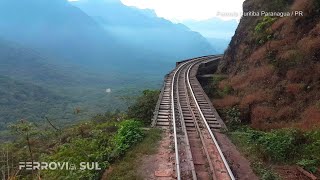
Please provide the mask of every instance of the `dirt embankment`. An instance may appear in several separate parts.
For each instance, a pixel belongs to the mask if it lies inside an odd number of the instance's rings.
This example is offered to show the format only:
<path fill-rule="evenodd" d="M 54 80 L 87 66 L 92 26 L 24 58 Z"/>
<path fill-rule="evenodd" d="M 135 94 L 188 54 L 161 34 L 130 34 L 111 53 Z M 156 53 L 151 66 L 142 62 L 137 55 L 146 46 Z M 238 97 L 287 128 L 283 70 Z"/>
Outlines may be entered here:
<path fill-rule="evenodd" d="M 308 129 L 320 127 L 320 12 L 320 0 L 293 0 L 289 1 L 281 0 L 273 0 L 269 1 L 257 0 L 246 0 L 244 4 L 244 11 L 278 11 L 303 11 L 303 16 L 277 17 L 243 17 L 230 44 L 218 69 L 218 73 L 224 74 L 228 76 L 226 79 L 221 81 L 218 86 L 220 90 L 227 89 L 231 89 L 226 96 L 213 102 L 217 108 L 227 108 L 235 106 L 239 108 L 246 120 L 250 122 L 253 128 L 264 130 L 287 127 L 297 127 L 303 129 Z"/>

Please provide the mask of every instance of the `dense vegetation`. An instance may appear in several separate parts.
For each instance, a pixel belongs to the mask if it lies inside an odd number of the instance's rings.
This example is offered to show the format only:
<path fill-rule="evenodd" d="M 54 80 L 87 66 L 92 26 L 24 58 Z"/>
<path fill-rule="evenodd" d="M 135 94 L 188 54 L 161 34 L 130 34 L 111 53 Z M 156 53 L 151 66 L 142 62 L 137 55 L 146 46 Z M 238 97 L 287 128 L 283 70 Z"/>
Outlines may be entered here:
<path fill-rule="evenodd" d="M 158 144 L 162 137 L 161 134 L 161 130 L 154 128 L 147 131 L 145 131 L 145 137 L 142 141 L 141 143 L 134 147 L 129 152 L 125 154 L 123 158 L 113 164 L 112 169 L 109 173 L 106 174 L 106 179 L 111 180 L 116 180 L 139 179 L 143 179 L 143 171 L 139 170 L 139 168 L 143 162 L 143 158 L 140 157 L 151 155 L 156 153 L 158 149 Z"/>
<path fill-rule="evenodd" d="M 82 128 L 80 135 L 73 137 L 69 142 L 59 146 L 54 153 L 47 155 L 42 155 L 41 161 L 48 162 L 69 162 L 78 165 L 82 162 L 99 162 L 99 167 L 103 170 L 110 166 L 109 165 L 128 151 L 128 149 L 143 139 L 143 133 L 138 122 L 133 120 L 125 120 L 120 123 L 112 121 L 96 125 L 88 124 L 83 124 L 78 128 Z M 77 170 L 71 174 L 69 170 L 53 171 L 42 171 L 42 176 L 46 179 L 57 179 L 61 178 L 66 179 L 98 179 L 104 171 L 88 170 Z"/>
<path fill-rule="evenodd" d="M 129 73 L 120 75 L 109 71 L 105 73 L 92 72 L 77 65 L 66 64 L 62 65 L 56 62 L 56 59 L 52 59 L 44 56 L 33 50 L 0 38 L 0 123 L 0 141 L 8 139 L 10 135 L 1 130 L 6 130 L 9 123 L 24 119 L 34 123 L 38 126 L 45 124 L 47 118 L 60 126 L 69 125 L 84 119 L 89 118 L 95 114 L 107 111 L 113 111 L 118 110 L 125 111 L 132 102 L 130 98 L 136 96 L 143 90 L 139 87 L 148 88 L 156 88 L 161 80 L 162 76 L 150 76 L 142 78 L 138 75 L 132 75 Z M 107 93 L 106 89 L 111 89 Z"/>
<path fill-rule="evenodd" d="M 277 165 L 281 165 L 285 164 L 290 165 L 298 165 L 310 172 L 315 173 L 319 173 L 318 168 L 320 164 L 320 130 L 316 130 L 305 132 L 295 129 L 288 129 L 274 130 L 270 132 L 265 132 L 254 130 L 245 126 L 234 131 L 230 132 L 230 136 L 233 141 L 245 155 L 247 155 L 252 162 L 252 166 L 256 173 L 265 179 L 272 177 L 276 177 L 276 174 L 272 166 L 268 166 L 268 164 Z"/>
<path fill-rule="evenodd" d="M 249 112 L 242 111 L 234 98 L 230 96 L 234 91 L 232 87 L 228 88 L 224 87 L 223 89 L 219 88 L 220 83 L 228 77 L 228 76 L 216 74 L 213 77 L 205 87 L 206 93 L 213 99 L 214 103 L 219 104 L 218 109 L 219 113 L 223 118 L 229 130 L 227 133 L 233 142 L 240 150 L 251 161 L 253 170 L 264 180 L 270 179 L 280 179 L 280 176 L 277 175 L 275 166 L 280 165 L 297 165 L 312 173 L 319 174 L 318 168 L 320 165 L 320 129 L 315 127 L 315 128 L 306 130 L 295 127 L 284 128 L 265 131 L 258 130 L 251 125 L 248 116 Z M 228 102 L 228 107 L 223 104 Z M 221 108 L 221 106 L 226 107 L 228 108 Z"/>
<path fill-rule="evenodd" d="M 158 99 L 158 96 L 160 92 L 158 91 L 145 90 L 144 92 L 143 90 L 143 95 L 137 99 L 137 103 L 136 103 L 128 109 L 128 116 L 131 117 L 135 117 L 143 121 L 145 125 L 150 125 L 154 110 L 152 107 L 155 107 Z"/>
<path fill-rule="evenodd" d="M 50 105 L 57 104 L 52 107 L 55 107 L 57 111 L 63 111 L 63 107 L 67 105 L 64 103 L 68 101 L 66 97 L 60 96 L 41 87 L 36 85 L 19 82 L 4 76 L 0 76 L 0 124 L 0 131 L 6 129 L 9 122 L 16 120 L 25 118 L 39 120 L 47 114 L 48 109 L 50 109 Z"/>
<path fill-rule="evenodd" d="M 137 95 L 144 89 L 159 88 L 164 74 L 170 70 L 176 60 L 210 54 L 214 52 L 209 43 L 198 33 L 191 31 L 182 24 L 175 24 L 167 20 L 157 17 L 151 10 L 143 10 L 126 6 L 119 0 L 106 1 L 102 0 L 71 2 L 67 0 L 45 0 L 41 1 L 37 0 L 22 1 L 18 0 L 0 0 L 0 74 L 1 78 L 0 97 L 0 131 L 5 129 L 9 122 L 25 119 L 39 126 L 44 124 L 45 116 L 57 124 L 64 126 L 89 117 L 95 114 L 118 109 L 124 112 L 130 104 L 127 98 Z M 7 139 L 7 135 L 2 131 L 0 141 Z M 9 79 L 4 81 L 3 75 Z"/>
<path fill-rule="evenodd" d="M 39 126 L 26 120 L 22 120 L 9 126 L 14 136 L 15 134 L 15 140 L 10 143 L 1 144 L 0 149 L 4 154 L 0 161 L 0 171 L 4 177 L 28 179 L 39 177 L 46 179 L 99 179 L 107 168 L 113 163 L 123 157 L 131 148 L 144 139 L 146 135 L 153 135 L 141 129 L 146 120 L 139 119 L 130 119 L 127 114 L 118 111 L 99 114 L 86 121 L 67 127 L 62 128 L 57 126 L 48 119 L 48 127 Z M 19 163 L 24 161 L 33 162 L 31 161 L 42 162 L 68 162 L 74 165 L 78 169 L 72 170 L 65 169 L 63 170 L 49 170 L 35 171 L 23 170 L 19 171 L 17 167 Z M 132 106 L 138 106 L 148 111 L 152 110 L 156 107 L 149 104 L 144 104 L 139 100 L 143 99 L 148 102 L 158 97 L 158 93 L 154 93 L 146 98 L 144 93 Z M 80 170 L 79 166 L 81 162 L 86 162 L 90 163 L 88 167 L 93 167 L 91 163 L 97 162 L 99 166 L 100 170 Z M 158 92 L 154 91 L 146 90 L 145 92 Z M 7 167 L 10 171 L 8 175 L 7 171 Z"/>
<path fill-rule="evenodd" d="M 229 131 L 227 133 L 230 138 L 243 154 L 248 158 L 255 173 L 263 180 L 267 180 L 282 179 L 277 173 L 277 167 L 285 165 L 293 166 L 297 165 L 312 173 L 319 175 L 320 157 L 320 129 L 317 128 L 309 130 L 303 130 L 296 128 L 286 128 L 267 131 L 263 131 L 252 128 L 252 127 L 247 119 L 247 114 L 240 111 L 239 107 L 236 105 L 232 107 L 224 109 L 218 109 L 219 113 L 223 118 L 227 125 Z M 217 91 L 219 95 L 214 97 L 224 97 L 228 96 L 228 93 L 222 93 L 211 88 L 211 95 L 217 95 Z M 212 83 L 211 81 L 211 87 L 214 87 L 216 79 L 215 77 Z"/>
<path fill-rule="evenodd" d="M 288 166 L 294 169 L 296 164 L 319 177 L 320 155 L 320 108 L 319 104 L 320 100 L 320 73 L 319 53 L 320 43 L 319 29 L 320 25 L 319 0 L 301 1 L 272 0 L 267 2 L 260 0 L 246 0 L 243 6 L 245 12 L 254 11 L 304 11 L 304 16 L 288 17 L 257 17 L 247 16 L 242 18 L 235 34 L 219 65 L 217 73 L 208 85 L 206 90 L 213 100 L 215 106 L 226 121 L 230 131 L 229 135 L 233 141 L 252 163 L 253 170 L 263 179 L 277 179 L 287 175 L 281 172 L 281 168 Z M 281 177 L 276 176 L 277 172 Z"/>
<path fill-rule="evenodd" d="M 243 115 L 243 120 L 250 122 L 251 126 L 257 129 L 263 130 L 267 130 L 292 127 L 307 130 L 320 127 L 320 110 L 318 106 L 320 99 L 320 78 L 320 58 L 319 53 L 320 43 L 319 28 L 320 30 L 319 0 L 302 1 L 296 0 L 297 1 L 274 0 L 266 2 L 259 0 L 247 0 L 244 4 L 244 11 L 304 11 L 303 16 L 275 17 L 253 17 L 247 16 L 242 18 L 235 35 L 218 68 L 218 73 L 222 74 L 227 77 L 216 85 L 220 92 L 226 89 L 233 89 L 221 97 L 216 97 L 215 106 L 222 109 L 231 108 L 236 105 Z"/>

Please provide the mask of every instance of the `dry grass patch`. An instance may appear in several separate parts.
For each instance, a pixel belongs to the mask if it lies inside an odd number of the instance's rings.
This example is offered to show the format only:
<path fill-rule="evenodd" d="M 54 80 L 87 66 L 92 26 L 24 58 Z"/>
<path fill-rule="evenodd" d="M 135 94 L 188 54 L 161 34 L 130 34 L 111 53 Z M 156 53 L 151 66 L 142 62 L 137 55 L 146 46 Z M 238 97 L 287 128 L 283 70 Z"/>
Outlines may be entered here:
<path fill-rule="evenodd" d="M 225 108 L 232 107 L 238 104 L 239 104 L 239 98 L 235 96 L 228 95 L 226 96 L 221 99 L 214 100 L 213 104 L 217 107 L 220 108 Z"/>
<path fill-rule="evenodd" d="M 249 80 L 250 82 L 261 81 L 268 79 L 272 76 L 274 72 L 274 68 L 271 66 L 269 66 L 265 65 L 267 66 L 263 66 L 256 68 L 252 69 L 248 72 L 249 78 Z"/>
<path fill-rule="evenodd" d="M 270 119 L 275 113 L 273 109 L 269 107 L 265 106 L 258 106 L 254 108 L 253 109 L 251 115 L 251 119 L 252 125 L 254 128 L 261 129 L 266 129 L 265 124 L 267 124 Z"/>
<path fill-rule="evenodd" d="M 226 79 L 221 81 L 220 81 L 218 85 L 218 88 L 222 90 L 226 87 L 229 87 L 230 86 L 230 82 L 229 84 L 228 79 Z"/>
<path fill-rule="evenodd" d="M 301 115 L 301 117 L 302 121 L 298 124 L 299 128 L 307 130 L 310 129 L 314 129 L 318 127 L 320 127 L 320 108 L 315 105 L 316 106 L 311 106 L 306 109 Z"/>
<path fill-rule="evenodd" d="M 293 84 L 288 84 L 286 88 L 286 90 L 289 94 L 290 93 L 294 95 L 298 95 L 303 89 L 303 86 L 305 85 L 297 83 L 291 83 Z"/>
<path fill-rule="evenodd" d="M 291 5 L 291 10 L 294 11 L 299 11 L 310 12 L 308 11 L 312 8 L 309 8 L 313 5 L 314 1 L 315 0 L 295 0 L 292 6 Z"/>
<path fill-rule="evenodd" d="M 253 52 L 248 60 L 251 64 L 252 63 L 263 60 L 264 59 L 267 52 L 267 49 L 265 45 L 261 47 Z"/>
<path fill-rule="evenodd" d="M 276 118 L 283 121 L 284 120 L 292 120 L 294 119 L 296 114 L 296 110 L 293 108 L 288 106 L 284 106 L 284 107 L 279 108 L 275 115 Z"/>
<path fill-rule="evenodd" d="M 286 77 L 289 81 L 294 82 L 300 81 L 302 76 L 301 75 L 298 69 L 290 69 L 292 70 L 288 70 L 286 74 Z"/>
<path fill-rule="evenodd" d="M 267 101 L 271 100 L 271 94 L 266 91 L 260 90 L 258 90 L 258 91 L 248 95 L 244 96 L 241 101 L 240 106 L 242 108 L 248 107 L 249 106 L 253 104 L 265 101 Z"/>
<path fill-rule="evenodd" d="M 231 77 L 230 81 L 230 85 L 231 85 L 233 89 L 237 90 L 241 90 L 248 86 L 249 86 L 248 75 L 246 74 L 240 74 L 236 75 L 232 77 Z"/>
<path fill-rule="evenodd" d="M 319 52 L 320 46 L 320 36 L 314 37 L 313 37 L 310 36 L 306 37 L 302 39 L 298 42 L 298 46 L 301 51 L 305 54 L 313 54 L 317 52 L 318 50 Z"/>

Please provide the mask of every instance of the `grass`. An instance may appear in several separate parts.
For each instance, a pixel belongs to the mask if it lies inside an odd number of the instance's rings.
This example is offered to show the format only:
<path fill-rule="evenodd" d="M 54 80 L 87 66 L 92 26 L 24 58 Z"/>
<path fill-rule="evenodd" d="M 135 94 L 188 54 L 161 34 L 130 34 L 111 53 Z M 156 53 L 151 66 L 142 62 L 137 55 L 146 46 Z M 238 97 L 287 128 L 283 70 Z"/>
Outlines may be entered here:
<path fill-rule="evenodd" d="M 232 141 L 239 149 L 248 159 L 251 163 L 251 166 L 255 174 L 261 178 L 259 179 L 266 180 L 275 180 L 279 179 L 278 175 L 275 173 L 271 167 L 267 165 L 262 161 L 263 157 L 262 157 L 260 152 L 259 151 L 254 145 L 249 142 L 250 136 L 250 134 L 248 133 L 243 132 L 239 131 L 235 131 L 233 132 L 229 132 L 229 137 Z"/>
<path fill-rule="evenodd" d="M 269 132 L 257 131 L 245 126 L 239 126 L 237 130 L 229 132 L 229 136 L 232 141 L 249 160 L 255 173 L 262 179 L 278 179 L 278 175 L 274 174 L 271 166 L 276 165 L 298 165 L 310 172 L 316 173 L 320 163 L 320 131 L 318 130 L 304 132 L 296 129 L 287 129 L 273 130 Z"/>
<path fill-rule="evenodd" d="M 138 169 L 142 159 L 141 158 L 142 156 L 155 154 L 157 151 L 159 142 L 161 138 L 162 131 L 158 129 L 151 129 L 147 131 L 146 130 L 144 139 L 130 150 L 129 150 L 123 158 L 119 160 L 113 165 L 112 166 L 112 171 L 108 174 L 106 179 L 111 180 L 125 180 L 129 179 L 134 180 L 138 180 L 143 179 L 141 175 L 137 172 Z"/>

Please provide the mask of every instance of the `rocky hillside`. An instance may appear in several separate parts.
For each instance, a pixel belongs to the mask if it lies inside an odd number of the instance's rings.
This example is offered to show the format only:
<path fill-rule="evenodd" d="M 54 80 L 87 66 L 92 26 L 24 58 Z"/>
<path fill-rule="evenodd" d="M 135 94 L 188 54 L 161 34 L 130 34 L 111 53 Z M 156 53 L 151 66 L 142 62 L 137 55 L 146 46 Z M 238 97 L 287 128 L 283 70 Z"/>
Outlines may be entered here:
<path fill-rule="evenodd" d="M 218 72 L 222 74 L 227 74 L 227 78 L 219 82 L 218 87 L 221 91 L 226 93 L 219 99 L 213 101 L 218 108 L 238 107 L 242 115 L 242 121 L 248 121 L 255 128 L 265 130 L 273 128 L 294 127 L 298 127 L 302 129 L 310 129 L 320 126 L 320 0 L 272 0 L 267 2 L 262 0 L 245 0 L 243 7 L 245 12 L 253 11 L 258 12 L 265 11 L 282 12 L 303 11 L 303 16 L 272 17 L 268 16 L 246 16 L 242 18 L 234 36 L 219 66 Z"/>

